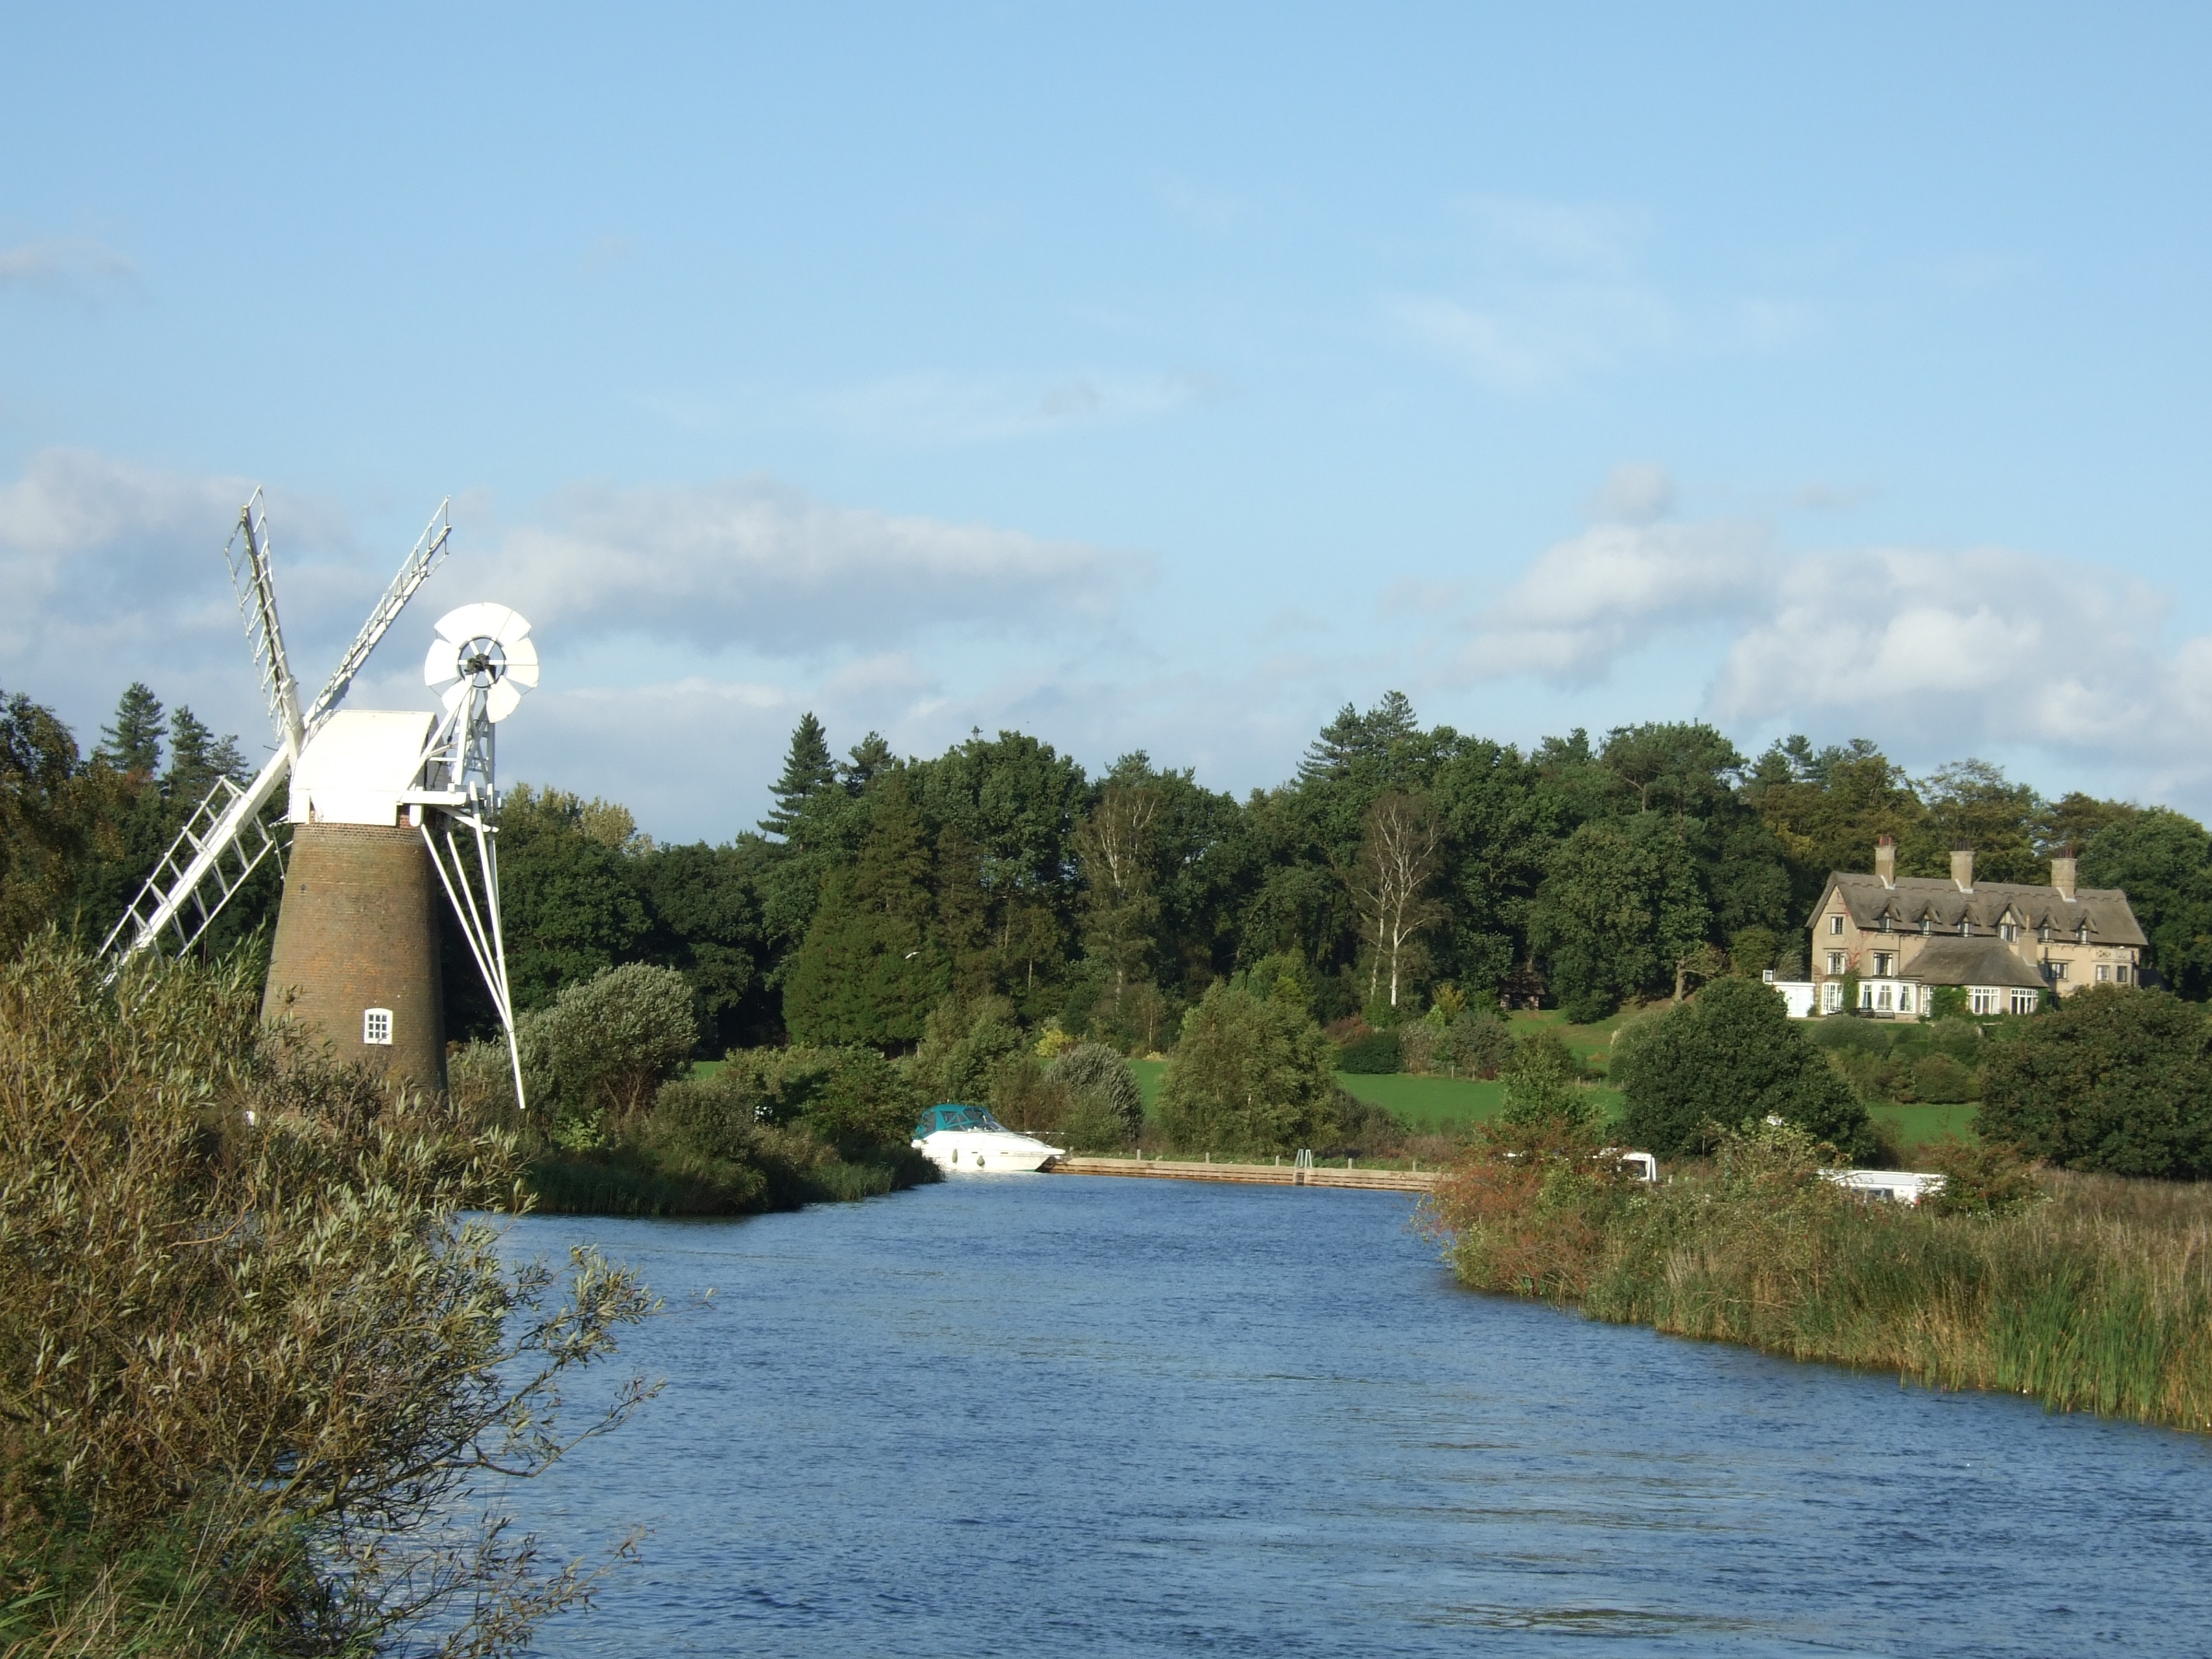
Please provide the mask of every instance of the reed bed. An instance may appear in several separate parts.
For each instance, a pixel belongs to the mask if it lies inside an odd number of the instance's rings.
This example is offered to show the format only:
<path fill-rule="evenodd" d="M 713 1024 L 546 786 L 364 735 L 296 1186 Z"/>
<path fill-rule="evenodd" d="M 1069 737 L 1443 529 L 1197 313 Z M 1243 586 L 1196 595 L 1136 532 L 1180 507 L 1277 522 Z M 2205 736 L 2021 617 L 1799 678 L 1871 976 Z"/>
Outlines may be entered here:
<path fill-rule="evenodd" d="M 1462 1281 L 1477 1289 L 1541 1297 L 1603 1319 L 1810 1359 L 1893 1371 L 1934 1388 L 1995 1389 L 2040 1398 L 2048 1407 L 2201 1431 L 2212 1429 L 2212 1189 L 2185 1184 L 2041 1171 L 1999 1212 L 1960 1213 L 1862 1201 L 1818 1179 L 1811 1144 L 1780 1130 L 1735 1137 L 1717 1161 L 1643 1191 L 1607 1170 L 1593 1176 L 1587 1152 L 1477 1149 L 1431 1198 L 1428 1215 Z"/>

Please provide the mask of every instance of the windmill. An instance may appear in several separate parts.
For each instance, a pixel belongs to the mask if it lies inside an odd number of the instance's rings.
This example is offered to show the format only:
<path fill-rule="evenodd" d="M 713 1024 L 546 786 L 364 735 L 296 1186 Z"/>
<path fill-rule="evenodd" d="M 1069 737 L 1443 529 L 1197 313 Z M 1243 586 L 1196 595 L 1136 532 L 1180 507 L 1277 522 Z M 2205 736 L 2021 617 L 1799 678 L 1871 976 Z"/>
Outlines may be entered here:
<path fill-rule="evenodd" d="M 502 605 L 465 605 L 441 619 L 424 669 L 427 684 L 443 690 L 441 714 L 341 709 L 347 690 L 405 605 L 447 554 L 452 527 L 442 503 L 321 691 L 303 712 L 279 627 L 265 507 L 258 489 L 243 507 L 226 554 L 277 742 L 270 758 L 248 786 L 220 778 L 102 945 L 114 978 L 131 957 L 163 943 L 189 948 L 263 862 L 275 854 L 286 870 L 263 1012 L 288 1012 L 347 1057 L 430 1088 L 444 1083 L 444 1043 L 435 895 L 442 888 L 505 1029 L 520 1103 L 523 1087 L 504 955 L 493 825 L 495 730 L 539 677 L 527 622 Z M 289 862 L 263 814 L 280 786 L 288 787 Z"/>

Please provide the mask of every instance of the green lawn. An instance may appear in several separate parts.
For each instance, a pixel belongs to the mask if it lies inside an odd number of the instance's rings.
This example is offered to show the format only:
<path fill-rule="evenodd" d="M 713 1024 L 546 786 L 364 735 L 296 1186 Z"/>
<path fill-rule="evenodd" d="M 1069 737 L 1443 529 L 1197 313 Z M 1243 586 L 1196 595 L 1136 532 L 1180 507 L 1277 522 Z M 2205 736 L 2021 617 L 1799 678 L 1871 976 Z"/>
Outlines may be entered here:
<path fill-rule="evenodd" d="M 1894 1127 L 1907 1150 L 1948 1133 L 1971 1142 L 1977 1139 L 1974 1127 L 1977 1108 L 1972 1104 L 1900 1104 L 1879 1103 L 1869 1105 L 1869 1113 L 1878 1121 Z"/>

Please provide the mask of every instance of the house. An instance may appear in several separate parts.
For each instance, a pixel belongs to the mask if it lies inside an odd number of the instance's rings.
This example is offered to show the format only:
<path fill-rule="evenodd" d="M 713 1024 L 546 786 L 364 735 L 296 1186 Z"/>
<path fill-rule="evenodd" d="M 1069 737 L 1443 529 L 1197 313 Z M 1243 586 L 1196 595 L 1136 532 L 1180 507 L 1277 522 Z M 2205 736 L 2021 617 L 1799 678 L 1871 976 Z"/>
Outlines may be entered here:
<path fill-rule="evenodd" d="M 1897 877 L 1893 840 L 1878 838 L 1873 873 L 1832 872 L 1810 920 L 1815 1006 L 1821 1014 L 1843 1011 L 1846 975 L 1856 978 L 1858 1012 L 1895 1018 L 1924 1018 L 1936 988 L 1960 987 L 1975 1015 L 2033 1012 L 2046 988 L 2063 997 L 2094 983 L 2139 983 L 2145 937 L 2122 890 L 2078 888 L 2075 859 L 2069 853 L 2052 857 L 2051 885 L 1975 882 L 1972 849 L 1954 851 L 1950 879 Z"/>

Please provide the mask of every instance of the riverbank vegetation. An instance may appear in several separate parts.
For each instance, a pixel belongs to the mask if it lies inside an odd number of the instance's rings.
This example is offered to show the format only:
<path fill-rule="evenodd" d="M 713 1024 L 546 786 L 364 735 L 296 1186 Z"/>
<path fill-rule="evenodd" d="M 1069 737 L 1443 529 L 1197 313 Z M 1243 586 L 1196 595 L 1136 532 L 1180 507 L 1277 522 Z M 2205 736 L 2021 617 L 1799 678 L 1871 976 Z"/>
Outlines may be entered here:
<path fill-rule="evenodd" d="M 1658 1186 L 1633 1182 L 1607 1152 L 1607 1131 L 1586 1118 L 1509 1116 L 1494 1121 L 1429 1200 L 1425 1213 L 1461 1281 L 1472 1288 L 1550 1300 L 1597 1318 L 1788 1355 L 1893 1371 L 1933 1388 L 1987 1389 L 2033 1395 L 2051 1406 L 2199 1430 L 2212 1428 L 2212 1189 L 2031 1168 L 2002 1151 L 1948 1144 L 1930 1160 L 1950 1175 L 1947 1195 L 1917 1207 L 1860 1200 L 1818 1175 L 1834 1154 L 1795 1125 L 1764 1122 L 1717 1132 L 1710 1158 L 1675 1166 Z"/>
<path fill-rule="evenodd" d="M 12 1656 L 512 1652 L 544 1615 L 587 1595 L 592 1569 L 549 1562 L 501 1521 L 496 1484 L 543 1470 L 579 1437 L 615 1426 L 650 1392 L 640 1380 L 617 1387 L 605 1413 L 569 1421 L 559 1402 L 575 1370 L 611 1357 L 619 1332 L 651 1312 L 651 1297 L 628 1272 L 583 1250 L 562 1268 L 502 1261 L 496 1232 L 467 1213 L 521 1202 L 517 1139 L 446 1101 L 397 1094 L 259 1021 L 260 989 L 249 964 L 141 962 L 112 989 L 88 954 L 49 935 L 33 939 L 0 973 L 0 1646 Z"/>
<path fill-rule="evenodd" d="M 1990 1055 L 1982 1138 L 1923 1146 L 1915 1162 L 1946 1178 L 1942 1192 L 1917 1206 L 1862 1200 L 1820 1172 L 1863 1152 L 1875 1128 L 1841 1073 L 1756 981 L 1725 979 L 1625 1035 L 1614 1067 L 1626 1104 L 1614 1124 L 1559 1086 L 1510 1085 L 1506 1111 L 1484 1125 L 1432 1195 L 1425 1213 L 1465 1285 L 1572 1304 L 1593 1316 L 1812 1358 L 1890 1369 L 1932 1385 L 2032 1393 L 2055 1407 L 2212 1429 L 2212 1188 L 2118 1176 L 2197 1176 L 2212 1123 L 2212 1030 L 2201 1010 L 2161 992 L 2094 987 L 2008 1033 Z M 1656 1151 L 1670 1160 L 1662 1183 L 1634 1182 L 1617 1155 L 1623 1143 Z"/>

